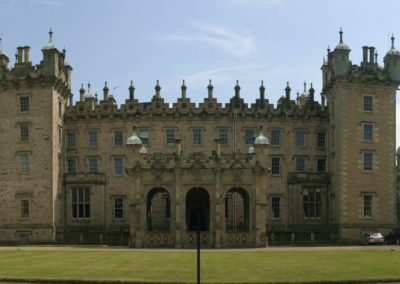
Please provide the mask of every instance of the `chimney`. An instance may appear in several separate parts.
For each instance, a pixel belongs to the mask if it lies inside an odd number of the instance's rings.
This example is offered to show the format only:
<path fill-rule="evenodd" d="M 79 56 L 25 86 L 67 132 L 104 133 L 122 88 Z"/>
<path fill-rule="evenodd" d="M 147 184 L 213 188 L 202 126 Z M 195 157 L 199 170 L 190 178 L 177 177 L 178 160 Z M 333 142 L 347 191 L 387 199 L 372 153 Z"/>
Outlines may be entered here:
<path fill-rule="evenodd" d="M 134 100 L 134 93 L 135 89 L 133 85 L 133 81 L 131 79 L 131 83 L 129 87 L 129 100 Z"/>
<path fill-rule="evenodd" d="M 371 64 L 375 63 L 374 61 L 375 47 L 371 47 L 369 48 L 370 52 L 370 62 Z"/>
<path fill-rule="evenodd" d="M 187 88 L 185 84 L 185 80 L 184 79 L 181 87 L 181 94 L 183 99 L 187 98 L 186 97 L 186 92 Z"/>
<path fill-rule="evenodd" d="M 30 48 L 29 46 L 25 46 L 24 49 L 24 61 L 25 63 L 29 63 L 30 61 Z"/>
<path fill-rule="evenodd" d="M 366 46 L 364 46 L 362 47 L 363 51 L 363 63 L 367 63 L 368 61 L 368 47 Z"/>
<path fill-rule="evenodd" d="M 18 64 L 24 63 L 23 62 L 23 47 L 18 47 L 17 50 L 18 58 L 17 56 L 18 60 Z"/>
<path fill-rule="evenodd" d="M 83 83 L 81 86 L 81 89 L 79 90 L 80 94 L 80 102 L 84 102 L 85 96 L 85 89 L 83 87 Z"/>
<path fill-rule="evenodd" d="M 103 89 L 103 97 L 104 101 L 108 101 L 109 99 L 109 88 L 107 86 L 107 82 L 105 82 L 105 85 Z"/>
<path fill-rule="evenodd" d="M 207 88 L 208 90 L 208 99 L 212 99 L 213 97 L 213 88 L 214 88 L 211 82 L 211 78 L 209 81 L 209 84 Z"/>
<path fill-rule="evenodd" d="M 285 88 L 286 100 L 287 101 L 289 102 L 290 100 L 290 96 L 291 88 L 289 86 L 289 82 L 287 82 L 287 87 Z"/>
<path fill-rule="evenodd" d="M 260 98 L 261 102 L 264 102 L 265 98 L 265 88 L 263 84 L 263 79 L 261 82 L 261 85 L 259 89 L 260 91 Z"/>

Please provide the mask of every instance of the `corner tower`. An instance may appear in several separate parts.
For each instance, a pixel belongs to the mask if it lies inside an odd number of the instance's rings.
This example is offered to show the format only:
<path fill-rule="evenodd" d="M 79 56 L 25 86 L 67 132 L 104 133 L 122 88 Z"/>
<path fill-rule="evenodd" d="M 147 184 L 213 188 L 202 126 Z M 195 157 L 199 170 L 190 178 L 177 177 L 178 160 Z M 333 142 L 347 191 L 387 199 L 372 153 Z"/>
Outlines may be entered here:
<path fill-rule="evenodd" d="M 327 99 L 330 114 L 329 125 L 330 141 L 329 150 L 330 162 L 329 167 L 332 174 L 332 193 L 330 197 L 330 207 L 332 211 L 332 218 L 331 222 L 337 229 L 337 233 L 340 240 L 350 241 L 358 240 L 362 231 L 367 230 L 378 230 L 386 234 L 395 224 L 395 118 L 396 90 L 400 82 L 400 53 L 394 49 L 394 38 L 392 38 L 392 48 L 385 56 L 383 68 L 378 65 L 376 52 L 374 47 L 363 46 L 363 59 L 360 66 L 353 65 L 349 59 L 350 49 L 343 41 L 343 34 L 340 30 L 340 42 L 332 52 L 328 49 L 328 58 L 322 67 L 323 79 L 323 96 Z"/>
<path fill-rule="evenodd" d="M 3 147 L 0 151 L 0 194 L 2 202 L 0 209 L 0 242 L 51 242 L 55 241 L 56 230 L 62 223 L 61 207 L 63 160 L 63 116 L 65 111 L 67 100 L 71 95 L 71 67 L 65 62 L 65 51 L 61 52 L 55 47 L 52 41 L 52 32 L 50 31 L 50 40 L 42 49 L 43 59 L 39 65 L 33 66 L 30 60 L 30 46 L 17 47 L 16 61 L 13 67 L 8 67 L 8 57 L 0 53 L 0 121 L 0 143 Z"/>

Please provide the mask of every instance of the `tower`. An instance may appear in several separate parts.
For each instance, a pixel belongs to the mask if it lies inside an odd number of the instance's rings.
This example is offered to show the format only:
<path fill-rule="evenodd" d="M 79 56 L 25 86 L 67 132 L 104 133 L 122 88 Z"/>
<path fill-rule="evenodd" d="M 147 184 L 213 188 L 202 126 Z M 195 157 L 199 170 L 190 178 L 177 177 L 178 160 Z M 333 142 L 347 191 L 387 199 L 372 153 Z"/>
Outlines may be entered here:
<path fill-rule="evenodd" d="M 362 230 L 379 230 L 385 233 L 395 224 L 395 113 L 395 97 L 400 78 L 399 53 L 395 49 L 392 37 L 392 47 L 384 59 L 384 68 L 379 67 L 374 47 L 363 46 L 363 60 L 359 66 L 351 64 L 349 60 L 350 48 L 343 42 L 342 31 L 340 31 L 340 42 L 331 53 L 328 49 L 328 59 L 322 67 L 323 77 L 323 95 L 327 98 L 330 116 L 329 123 L 330 142 L 329 149 L 332 193 L 330 199 L 332 214 L 331 224 L 336 225 L 339 239 L 344 240 L 358 240 Z"/>
<path fill-rule="evenodd" d="M 7 67 L 8 58 L 0 51 L 0 73 L 1 77 L 0 98 L 0 132 L 8 135 L 1 135 L 0 142 L 3 148 L 0 154 L 0 171 L 2 176 L 0 190 L 0 194 L 4 202 L 0 209 L 1 236 L 6 240 L 12 239 L 18 242 L 51 242 L 55 240 L 56 227 L 60 226 L 62 217 L 61 208 L 63 157 L 63 116 L 65 111 L 67 99 L 71 96 L 70 85 L 70 73 L 72 69 L 65 61 L 65 52 L 60 52 L 54 45 L 52 41 L 52 33 L 50 30 L 50 41 L 42 48 L 43 58 L 39 66 L 33 67 L 30 58 L 30 46 L 17 47 L 16 61 L 13 67 Z"/>

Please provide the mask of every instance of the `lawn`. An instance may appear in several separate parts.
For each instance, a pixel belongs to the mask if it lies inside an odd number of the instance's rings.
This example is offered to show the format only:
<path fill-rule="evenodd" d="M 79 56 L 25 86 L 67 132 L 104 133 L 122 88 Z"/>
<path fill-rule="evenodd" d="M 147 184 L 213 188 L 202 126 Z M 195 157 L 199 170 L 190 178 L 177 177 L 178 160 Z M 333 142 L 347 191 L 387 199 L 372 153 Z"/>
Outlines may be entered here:
<path fill-rule="evenodd" d="M 400 251 L 312 251 L 308 252 L 300 251 L 289 252 L 247 251 L 208 251 L 202 253 L 202 282 L 215 283 L 251 283 L 304 282 L 339 281 L 374 281 L 400 280 Z M 196 281 L 196 256 L 195 251 L 48 251 L 0 251 L 0 279 L 58 280 L 62 282 L 68 280 L 120 281 L 139 282 L 192 283 Z"/>

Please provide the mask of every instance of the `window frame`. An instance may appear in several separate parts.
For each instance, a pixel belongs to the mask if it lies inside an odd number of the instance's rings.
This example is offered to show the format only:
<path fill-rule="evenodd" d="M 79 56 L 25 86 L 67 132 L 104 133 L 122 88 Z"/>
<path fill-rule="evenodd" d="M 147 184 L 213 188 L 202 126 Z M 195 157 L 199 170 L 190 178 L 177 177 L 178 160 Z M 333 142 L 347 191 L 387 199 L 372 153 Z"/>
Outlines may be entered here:
<path fill-rule="evenodd" d="M 296 172 L 305 172 L 306 170 L 306 158 L 304 157 L 297 157 L 295 158 L 296 164 Z"/>
<path fill-rule="evenodd" d="M 175 142 L 175 129 L 173 128 L 168 128 L 165 130 L 165 134 L 166 144 L 169 145 L 173 145 Z"/>
<path fill-rule="evenodd" d="M 373 123 L 369 123 L 365 122 L 367 123 L 362 123 L 362 140 L 365 142 L 373 142 L 374 130 L 374 125 Z"/>
<path fill-rule="evenodd" d="M 280 176 L 281 174 L 281 161 L 280 163 L 281 158 L 279 157 L 271 157 L 271 175 L 274 176 Z"/>
<path fill-rule="evenodd" d="M 326 173 L 327 172 L 326 168 L 327 162 L 326 164 L 327 160 L 326 158 L 317 158 L 317 172 L 323 173 L 324 172 Z M 323 161 L 323 170 L 320 163 L 320 162 Z"/>
<path fill-rule="evenodd" d="M 93 158 L 88 158 L 88 172 L 91 173 L 97 173 L 98 171 L 98 158 L 92 157 Z M 93 164 L 94 162 L 95 164 Z M 95 165 L 95 167 L 93 166 Z"/>
<path fill-rule="evenodd" d="M 124 198 L 120 197 L 115 197 L 114 200 L 114 212 L 113 216 L 115 220 L 122 220 L 124 217 Z"/>
<path fill-rule="evenodd" d="M 29 199 L 23 198 L 25 199 L 20 199 L 20 218 L 23 219 L 29 219 L 30 217 L 30 210 L 29 206 L 30 204 Z"/>
<path fill-rule="evenodd" d="M 76 132 L 74 131 L 67 131 L 67 149 L 76 149 Z"/>
<path fill-rule="evenodd" d="M 122 130 L 114 130 L 114 146 L 122 146 L 124 145 L 123 132 Z"/>
<path fill-rule="evenodd" d="M 29 142 L 30 138 L 29 131 L 29 126 L 25 124 L 21 124 L 20 127 L 20 142 L 27 143 L 25 142 Z"/>
<path fill-rule="evenodd" d="M 24 153 L 19 153 L 20 172 L 20 173 L 25 174 L 29 173 L 29 153 L 23 152 Z"/>
<path fill-rule="evenodd" d="M 90 219 L 91 217 L 91 196 L 90 198 L 91 193 L 90 188 L 84 187 L 73 187 L 75 188 L 71 188 L 71 199 L 72 211 L 71 213 L 72 219 L 76 220 L 83 219 Z"/>
<path fill-rule="evenodd" d="M 20 106 L 19 109 L 21 113 L 26 113 L 30 111 L 30 97 L 25 95 L 26 96 L 20 96 L 19 99 Z"/>
<path fill-rule="evenodd" d="M 202 145 L 202 129 L 200 128 L 192 128 L 192 144 L 195 145 Z"/>
<path fill-rule="evenodd" d="M 296 130 L 296 135 L 295 139 L 296 147 L 303 148 L 306 146 L 306 134 L 304 130 Z"/>
<path fill-rule="evenodd" d="M 219 143 L 222 145 L 228 145 L 228 134 L 229 136 L 228 131 L 229 133 L 228 128 L 218 128 L 218 133 Z"/>
<path fill-rule="evenodd" d="M 114 176 L 120 177 L 123 176 L 123 171 L 124 165 L 123 167 L 124 161 L 122 157 L 114 157 Z M 117 165 L 117 161 L 120 161 L 120 165 Z"/>
<path fill-rule="evenodd" d="M 272 196 L 271 199 L 271 219 L 279 219 L 281 218 L 280 205 L 280 199 L 282 199 L 278 196 Z M 275 199 L 275 203 L 274 201 Z"/>
<path fill-rule="evenodd" d="M 96 130 L 89 130 L 88 133 L 88 146 L 94 148 L 98 146 L 98 131 Z"/>
<path fill-rule="evenodd" d="M 244 139 L 245 145 L 253 145 L 256 137 L 256 132 L 254 128 L 245 128 L 244 131 Z"/>
<path fill-rule="evenodd" d="M 280 132 L 282 132 L 278 129 L 272 129 L 271 132 L 271 146 L 280 146 L 281 142 L 280 139 L 281 141 L 280 137 L 281 138 Z"/>
<path fill-rule="evenodd" d="M 70 174 L 75 174 L 77 169 L 77 160 L 75 159 L 67 159 L 67 173 Z M 73 166 L 72 168 L 70 162 L 73 162 Z"/>
<path fill-rule="evenodd" d="M 374 216 L 374 210 L 373 206 L 374 202 L 374 194 L 370 193 L 365 193 L 361 196 L 363 196 L 362 200 L 363 204 L 363 218 L 366 219 L 372 219 Z M 366 203 L 370 202 L 369 203 L 369 204 Z"/>
<path fill-rule="evenodd" d="M 363 171 L 366 172 L 372 172 L 374 169 L 374 153 L 370 151 L 363 151 L 362 154 L 362 159 Z M 369 158 L 370 160 L 370 161 L 368 160 Z"/>
<path fill-rule="evenodd" d="M 321 190 L 317 189 L 305 189 L 303 193 L 303 213 L 304 219 L 321 219 L 322 205 L 322 195 Z"/>
<path fill-rule="evenodd" d="M 326 131 L 318 131 L 317 134 L 317 148 L 323 149 L 326 148 Z"/>
<path fill-rule="evenodd" d="M 371 95 L 363 95 L 362 100 L 362 108 L 363 112 L 370 113 L 372 113 L 374 108 L 373 106 L 374 102 L 374 97 Z M 370 99 L 370 102 L 367 102 L 367 98 Z"/>

